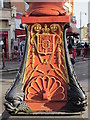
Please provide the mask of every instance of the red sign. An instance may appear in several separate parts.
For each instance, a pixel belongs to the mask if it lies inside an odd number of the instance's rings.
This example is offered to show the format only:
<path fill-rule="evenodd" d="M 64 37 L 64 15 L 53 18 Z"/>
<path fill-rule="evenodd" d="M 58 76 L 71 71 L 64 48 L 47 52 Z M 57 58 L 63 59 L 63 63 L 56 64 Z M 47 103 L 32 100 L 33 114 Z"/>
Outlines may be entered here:
<path fill-rule="evenodd" d="M 8 32 L 6 31 L 1 31 L 0 34 L 3 35 L 8 35 Z"/>

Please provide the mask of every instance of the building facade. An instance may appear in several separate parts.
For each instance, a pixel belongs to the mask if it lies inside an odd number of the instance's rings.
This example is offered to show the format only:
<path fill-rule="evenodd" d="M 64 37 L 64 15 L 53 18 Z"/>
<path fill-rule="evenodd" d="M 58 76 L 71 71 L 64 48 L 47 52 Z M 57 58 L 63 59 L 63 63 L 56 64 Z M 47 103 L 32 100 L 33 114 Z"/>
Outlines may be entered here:
<path fill-rule="evenodd" d="M 5 57 L 8 59 L 12 58 L 11 57 L 12 50 L 13 46 L 12 47 L 12 42 L 15 38 L 15 15 L 16 17 L 15 12 L 16 9 L 15 8 L 11 8 L 10 3 L 6 4 L 6 2 L 2 2 L 2 5 L 0 7 L 0 39 L 2 39 L 4 43 L 4 48 L 3 46 L 5 53 Z"/>
<path fill-rule="evenodd" d="M 88 26 L 87 24 L 88 28 L 88 39 L 90 43 L 90 13 L 89 15 L 90 7 L 90 0 L 88 3 Z"/>
<path fill-rule="evenodd" d="M 15 6 L 17 9 L 16 11 L 24 14 L 25 12 L 25 1 L 24 0 L 20 0 L 20 3 L 19 1 L 17 2 L 13 2 L 15 1 L 11 0 L 11 7 Z"/>
<path fill-rule="evenodd" d="M 13 2 L 13 0 L 12 0 L 9 2 L 6 1 L 8 0 L 1 0 L 0 3 L 0 40 L 3 40 L 4 44 L 5 57 L 8 59 L 10 59 L 12 56 L 13 51 L 14 53 L 14 41 L 15 41 L 17 37 L 16 35 L 16 33 L 17 35 L 16 30 L 19 29 L 21 28 L 19 27 L 21 23 L 21 17 L 25 12 L 25 4 L 24 0 L 22 0 L 19 2 Z M 25 40 L 25 35 L 24 38 Z"/>
<path fill-rule="evenodd" d="M 86 41 L 88 41 L 88 36 L 87 31 L 87 27 L 83 26 L 82 28 L 81 26 L 81 40 Z"/>
<path fill-rule="evenodd" d="M 20 28 L 21 20 L 22 15 L 25 13 L 25 5 L 26 5 L 24 0 L 22 0 L 19 2 L 13 2 L 13 0 L 11 0 L 11 6 L 14 7 L 14 5 L 17 9 L 16 10 L 16 17 L 15 21 L 16 25 L 15 34 L 14 49 L 14 51 L 20 52 L 21 48 L 20 50 L 21 46 L 20 46 L 22 41 L 25 41 L 25 35 L 26 37 L 25 32 L 26 31 Z M 17 44 L 16 45 L 16 43 L 17 43 Z"/>

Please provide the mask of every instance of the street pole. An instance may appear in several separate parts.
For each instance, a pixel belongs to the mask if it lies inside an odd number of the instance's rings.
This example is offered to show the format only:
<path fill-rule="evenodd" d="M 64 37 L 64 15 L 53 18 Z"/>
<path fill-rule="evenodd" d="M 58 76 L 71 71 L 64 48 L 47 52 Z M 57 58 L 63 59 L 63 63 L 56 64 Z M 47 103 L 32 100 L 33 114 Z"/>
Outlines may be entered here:
<path fill-rule="evenodd" d="M 3 69 L 5 66 L 5 53 L 3 48 L 2 59 L 3 57 Z"/>

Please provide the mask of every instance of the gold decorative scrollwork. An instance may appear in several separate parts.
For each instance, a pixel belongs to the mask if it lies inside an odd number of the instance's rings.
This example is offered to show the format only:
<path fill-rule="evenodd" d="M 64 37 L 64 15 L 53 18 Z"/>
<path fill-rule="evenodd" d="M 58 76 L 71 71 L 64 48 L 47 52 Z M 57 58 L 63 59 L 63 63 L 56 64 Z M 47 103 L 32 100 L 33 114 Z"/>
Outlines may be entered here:
<path fill-rule="evenodd" d="M 42 27 L 41 26 L 40 24 L 36 24 L 31 28 L 35 27 L 34 28 L 34 30 L 38 33 L 40 32 Z M 32 30 L 33 30 L 33 29 L 32 29 Z"/>
<path fill-rule="evenodd" d="M 41 34 L 45 34 L 45 33 L 48 34 L 50 30 L 51 29 L 47 27 L 47 25 L 46 23 L 44 28 L 42 28 L 42 32 L 44 32 Z"/>
<path fill-rule="evenodd" d="M 54 40 L 55 34 L 50 34 L 49 31 L 50 33 L 50 28 L 47 27 L 47 24 L 44 24 L 46 25 L 42 28 L 40 24 L 36 24 L 32 26 L 31 29 L 31 42 L 33 47 L 33 43 L 38 53 L 38 57 L 39 57 L 41 63 L 44 64 L 48 64 L 48 62 L 50 62 L 52 54 L 53 54 L 54 50 Z M 46 60 L 47 59 L 43 60 L 41 54 L 47 55 L 48 53 L 50 55 L 50 59 L 48 61 Z M 41 48 L 42 50 L 43 51 L 40 50 Z M 38 39 L 35 39 L 36 38 Z"/>
<path fill-rule="evenodd" d="M 61 29 L 59 24 L 51 24 L 50 27 L 52 33 L 56 33 L 56 32 L 58 28 L 58 36 L 60 34 L 61 30 Z"/>
<path fill-rule="evenodd" d="M 44 95 L 46 93 L 48 101 L 58 101 L 66 99 L 65 98 L 65 89 L 62 85 L 62 83 L 57 79 L 52 76 L 53 77 L 47 76 L 42 76 L 44 77 L 39 76 L 36 78 L 34 78 L 31 84 L 28 84 L 27 89 L 27 95 L 26 96 L 27 100 L 34 100 L 35 96 L 37 96 L 37 100 L 42 100 L 43 93 Z"/>
<path fill-rule="evenodd" d="M 30 81 L 33 76 L 34 72 L 36 72 L 40 73 L 44 75 L 45 74 L 44 71 L 43 71 L 38 68 L 39 64 L 36 67 L 35 64 L 35 55 L 37 55 L 39 59 L 40 63 L 41 64 L 48 65 L 52 66 L 51 67 L 57 75 L 61 77 L 64 81 L 68 83 L 69 81 L 67 70 L 65 58 L 64 43 L 63 38 L 63 34 L 62 30 L 64 25 L 54 24 L 48 25 L 50 24 L 46 24 L 42 25 L 37 23 L 28 27 L 28 32 L 29 36 L 28 41 L 28 50 L 26 64 L 23 80 L 23 85 L 28 80 Z M 51 63 L 52 57 L 52 55 L 53 57 L 55 52 L 57 59 L 57 68 L 55 68 L 55 66 Z M 66 76 L 64 74 L 61 69 L 61 67 L 64 69 Z M 62 64 L 62 60 L 64 61 L 64 65 Z M 47 60 L 47 56 L 49 56 L 48 58 Z M 44 60 L 43 58 L 44 55 Z"/>

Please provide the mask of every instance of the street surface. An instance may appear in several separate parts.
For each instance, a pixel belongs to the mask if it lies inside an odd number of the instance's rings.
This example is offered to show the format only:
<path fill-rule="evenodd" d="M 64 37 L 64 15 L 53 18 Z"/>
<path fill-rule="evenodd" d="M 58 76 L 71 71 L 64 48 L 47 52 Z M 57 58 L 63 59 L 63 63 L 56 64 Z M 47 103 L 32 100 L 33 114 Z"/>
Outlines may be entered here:
<path fill-rule="evenodd" d="M 0 73 L 0 77 L 2 74 L 2 78 L 0 78 L 0 92 L 1 90 L 0 95 L 0 106 L 3 106 L 1 107 L 0 108 L 0 115 L 1 113 L 4 119 L 7 118 L 12 118 L 12 120 L 15 118 L 30 118 L 28 119 L 32 118 L 30 119 L 33 120 L 37 118 L 39 120 L 43 119 L 44 118 L 48 118 L 45 120 L 49 120 L 51 117 L 53 120 L 56 119 L 65 118 L 65 120 L 68 120 L 68 118 L 72 118 L 72 119 L 73 120 L 73 118 L 77 118 L 77 119 L 78 120 L 78 118 L 83 118 L 82 119 L 82 120 L 86 120 L 86 118 L 90 118 L 90 116 L 88 116 L 88 112 L 90 112 L 90 105 L 89 103 L 88 106 L 89 110 L 88 108 L 84 113 L 85 114 L 80 115 L 66 116 L 23 116 L 25 115 L 21 116 L 11 116 L 6 112 L 8 111 L 5 111 L 3 103 L 4 103 L 5 99 L 5 94 L 7 90 L 13 82 L 15 78 L 17 72 L 13 71 L 10 72 L 1 74 Z M 86 92 L 87 96 L 88 94 L 88 99 L 90 99 L 90 86 L 89 88 L 90 82 L 89 80 L 90 78 L 89 70 L 90 66 L 90 60 L 86 61 L 83 61 L 75 63 L 75 67 L 74 68 L 76 72 L 78 79 L 81 85 Z"/>

